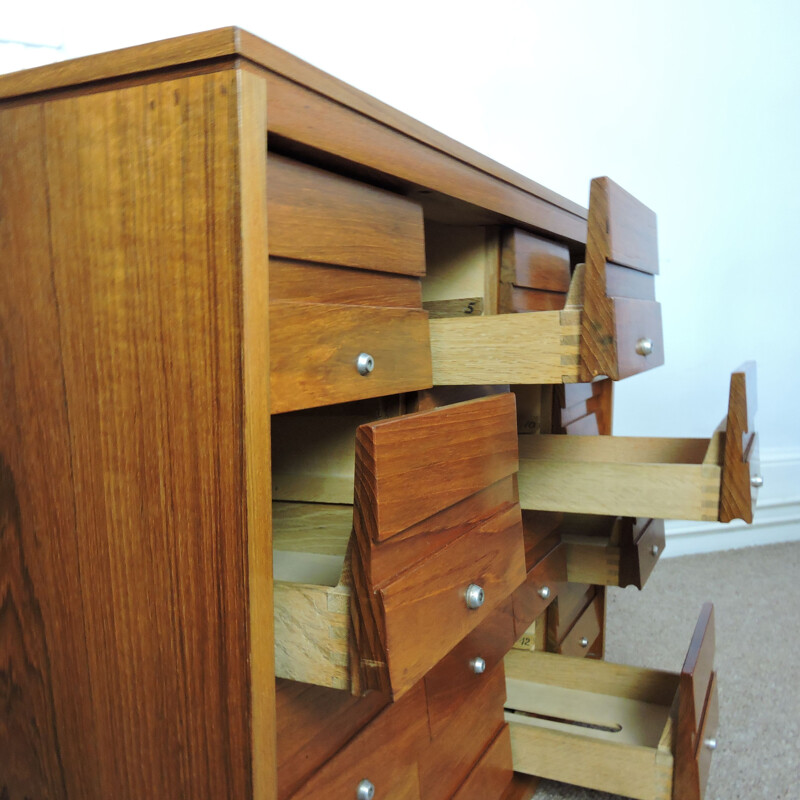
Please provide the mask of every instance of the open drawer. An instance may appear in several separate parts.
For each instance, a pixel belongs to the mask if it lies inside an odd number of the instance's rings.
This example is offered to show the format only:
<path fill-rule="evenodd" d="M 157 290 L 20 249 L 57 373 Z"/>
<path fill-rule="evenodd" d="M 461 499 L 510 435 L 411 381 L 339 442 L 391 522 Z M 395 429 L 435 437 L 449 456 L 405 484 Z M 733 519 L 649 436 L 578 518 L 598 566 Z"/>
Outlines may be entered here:
<path fill-rule="evenodd" d="M 755 385 L 755 364 L 750 362 L 732 374 L 727 416 L 710 439 L 641 438 L 635 437 L 535 435 L 520 437 L 520 461 L 519 484 L 521 506 L 525 509 L 664 519 L 711 520 L 727 522 L 737 517 L 751 523 L 757 488 L 763 483 L 758 472 L 758 448 L 752 420 L 756 408 Z"/>
<path fill-rule="evenodd" d="M 371 688 L 399 697 L 504 601 L 525 578 L 525 560 L 515 474 L 518 469 L 514 396 L 508 393 L 359 426 L 356 433 L 354 471 L 350 485 L 340 476 L 330 483 L 310 479 L 307 489 L 310 497 L 324 497 L 326 502 L 302 502 L 302 482 L 297 469 L 289 482 L 276 475 L 277 494 L 293 502 L 274 502 L 274 546 L 276 675 L 359 693 Z"/>
<path fill-rule="evenodd" d="M 426 227 L 428 274 L 423 282 L 424 307 L 431 313 L 430 330 L 434 384 L 551 384 L 587 382 L 602 374 L 616 381 L 664 363 L 660 305 L 655 300 L 654 276 L 658 271 L 656 221 L 654 213 L 606 177 L 592 180 L 585 261 L 570 274 L 571 253 L 562 243 L 547 241 L 522 230 L 456 229 Z"/>
<path fill-rule="evenodd" d="M 716 676 L 713 670 L 714 642 L 713 605 L 704 605 L 680 675 L 540 652 L 510 651 L 505 660 L 507 689 L 506 718 L 511 730 L 514 770 L 642 800 L 699 800 L 703 797 L 712 753 L 715 747 L 718 710 Z"/>

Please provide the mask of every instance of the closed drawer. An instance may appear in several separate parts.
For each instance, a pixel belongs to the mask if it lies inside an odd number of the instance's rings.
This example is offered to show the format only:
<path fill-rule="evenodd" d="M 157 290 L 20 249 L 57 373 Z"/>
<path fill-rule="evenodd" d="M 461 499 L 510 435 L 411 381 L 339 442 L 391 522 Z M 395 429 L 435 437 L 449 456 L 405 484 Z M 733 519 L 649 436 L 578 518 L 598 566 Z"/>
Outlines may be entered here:
<path fill-rule="evenodd" d="M 563 522 L 561 537 L 565 551 L 567 576 L 570 582 L 624 587 L 630 585 L 642 589 L 665 547 L 665 536 L 663 520 L 568 515 Z"/>
<path fill-rule="evenodd" d="M 431 386 L 431 365 L 427 315 L 422 310 L 337 304 L 287 302 L 270 304 L 270 401 L 272 413 L 277 413 L 421 389 Z"/>
<path fill-rule="evenodd" d="M 460 788 L 453 796 L 453 800 L 485 800 L 489 798 L 501 798 L 504 792 L 511 782 L 513 777 L 511 742 L 509 726 L 504 726 Z"/>
<path fill-rule="evenodd" d="M 700 800 L 704 793 L 711 742 L 707 730 L 714 728 L 716 717 L 716 679 L 713 670 L 713 609 L 709 603 L 703 608 L 680 675 L 595 661 L 568 658 L 547 653 L 512 651 L 506 658 L 507 694 L 505 718 L 511 729 L 513 764 L 517 771 L 642 800 Z"/>
<path fill-rule="evenodd" d="M 682 439 L 598 436 L 579 437 L 552 435 L 526 436 L 520 438 L 520 498 L 523 508 L 592 514 L 649 518 L 729 521 L 737 517 L 751 523 L 756 491 L 761 482 L 757 475 L 757 441 L 753 426 L 755 406 L 755 364 L 747 364 L 732 374 L 727 416 L 710 439 Z"/>
<path fill-rule="evenodd" d="M 504 394 L 361 426 L 356 433 L 355 472 L 348 490 L 341 478 L 326 486 L 315 475 L 309 485 L 310 497 L 302 497 L 302 478 L 297 472 L 287 484 L 291 503 L 275 503 L 274 530 L 276 671 L 279 676 L 359 692 L 373 687 L 399 698 L 472 631 L 506 603 L 525 576 L 521 518 L 516 489 L 516 419 L 513 395 Z M 329 502 L 297 502 L 319 498 L 321 492 Z M 284 485 L 279 474 L 275 485 Z"/>
<path fill-rule="evenodd" d="M 420 685 L 398 702 L 390 705 L 365 727 L 341 750 L 310 778 L 303 787 L 292 796 L 293 800 L 303 800 L 322 797 L 349 798 L 358 796 L 359 786 L 366 790 L 371 784 L 376 797 L 389 797 L 401 800 L 420 800 L 418 756 L 429 744 L 424 688 Z"/>
<path fill-rule="evenodd" d="M 528 571 L 525 583 L 515 591 L 513 596 L 515 621 L 517 638 L 521 637 L 536 618 L 540 616 L 566 586 L 567 574 L 567 563 L 564 549 L 558 543 Z"/>

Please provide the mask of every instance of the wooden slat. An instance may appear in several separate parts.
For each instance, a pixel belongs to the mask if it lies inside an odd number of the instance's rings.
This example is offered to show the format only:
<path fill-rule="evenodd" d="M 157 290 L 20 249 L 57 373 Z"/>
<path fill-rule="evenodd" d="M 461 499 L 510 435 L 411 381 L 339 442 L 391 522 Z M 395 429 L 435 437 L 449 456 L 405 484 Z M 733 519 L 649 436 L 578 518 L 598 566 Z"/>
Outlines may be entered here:
<path fill-rule="evenodd" d="M 418 204 L 396 194 L 275 154 L 269 156 L 268 205 L 269 252 L 271 256 L 419 276 L 425 274 L 425 260 L 422 209 Z"/>
<path fill-rule="evenodd" d="M 609 297 L 623 297 L 642 300 L 655 301 L 655 281 L 652 275 L 623 267 L 616 264 L 607 263 L 605 267 L 606 275 L 606 292 Z"/>
<path fill-rule="evenodd" d="M 277 413 L 425 388 L 431 385 L 427 314 L 409 309 L 285 302 L 270 304 L 270 342 L 271 362 L 270 375 L 271 411 Z M 356 369 L 356 359 L 361 352 L 372 354 L 375 366 L 371 373 L 362 376 Z"/>
<path fill-rule="evenodd" d="M 374 509 L 375 519 L 374 537 L 377 542 L 388 539 L 422 520 L 515 472 L 518 468 L 514 395 L 507 393 L 360 427 L 357 434 L 357 461 L 362 467 L 356 484 L 362 506 Z"/>
<path fill-rule="evenodd" d="M 270 302 L 291 301 L 332 304 L 350 304 L 417 309 L 422 308 L 420 280 L 415 277 L 308 263 L 279 258 L 269 258 Z"/>
<path fill-rule="evenodd" d="M 431 353 L 433 368 L 433 382 L 438 385 L 483 384 L 548 384 L 577 379 L 578 363 L 579 314 L 571 311 L 544 311 L 529 314 L 501 315 L 476 318 L 435 319 L 430 321 Z"/>

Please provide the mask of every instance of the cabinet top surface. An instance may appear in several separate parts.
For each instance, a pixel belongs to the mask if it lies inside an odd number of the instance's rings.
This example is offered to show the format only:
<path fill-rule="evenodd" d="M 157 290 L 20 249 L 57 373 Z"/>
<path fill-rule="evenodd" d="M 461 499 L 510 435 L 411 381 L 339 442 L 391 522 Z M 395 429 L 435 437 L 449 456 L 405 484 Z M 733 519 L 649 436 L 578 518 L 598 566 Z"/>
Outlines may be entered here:
<path fill-rule="evenodd" d="M 116 79 L 182 68 L 193 68 L 215 62 L 239 58 L 327 97 L 401 133 L 430 146 L 583 219 L 588 215 L 583 207 L 534 182 L 322 71 L 279 48 L 239 28 L 229 27 L 75 59 L 0 76 L 0 102 L 66 89 L 77 89 Z"/>

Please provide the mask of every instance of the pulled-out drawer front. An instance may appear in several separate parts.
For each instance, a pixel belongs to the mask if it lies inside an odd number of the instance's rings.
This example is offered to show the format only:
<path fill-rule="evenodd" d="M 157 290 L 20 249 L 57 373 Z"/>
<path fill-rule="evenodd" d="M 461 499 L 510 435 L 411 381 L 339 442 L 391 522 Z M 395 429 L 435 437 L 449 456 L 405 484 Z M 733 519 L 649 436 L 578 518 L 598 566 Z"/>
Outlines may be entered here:
<path fill-rule="evenodd" d="M 424 688 L 421 684 L 401 700 L 388 706 L 324 766 L 293 796 L 291 800 L 315 800 L 320 797 L 343 798 L 358 797 L 359 786 L 368 781 L 374 788 L 375 797 L 397 798 L 401 800 L 420 800 L 418 756 L 429 744 Z"/>
<path fill-rule="evenodd" d="M 713 660 L 713 608 L 707 603 L 700 616 L 681 675 L 590 660 L 567 658 L 546 653 L 513 650 L 505 659 L 507 686 L 506 719 L 511 729 L 514 770 L 641 800 L 702 800 L 716 725 L 716 679 L 711 667 Z"/>
<path fill-rule="evenodd" d="M 556 647 L 555 652 L 566 656 L 583 657 L 587 655 L 601 655 L 597 651 L 597 642 L 603 631 L 604 627 L 605 604 L 603 591 L 598 591 L 595 597 Z"/>
<path fill-rule="evenodd" d="M 267 188 L 268 210 L 268 244 L 270 256 L 350 267 L 420 276 L 425 273 L 424 231 L 422 209 L 417 203 L 388 191 L 275 154 L 270 154 Z"/>
<path fill-rule="evenodd" d="M 431 365 L 427 314 L 418 310 L 396 308 L 290 302 L 270 304 L 270 373 L 271 411 L 277 413 L 421 389 L 431 386 Z"/>
<path fill-rule="evenodd" d="M 522 636 L 534 620 L 540 616 L 566 586 L 567 568 L 565 552 L 561 545 L 557 545 L 528 572 L 525 583 L 516 590 L 513 595 L 515 623 L 517 638 Z"/>

